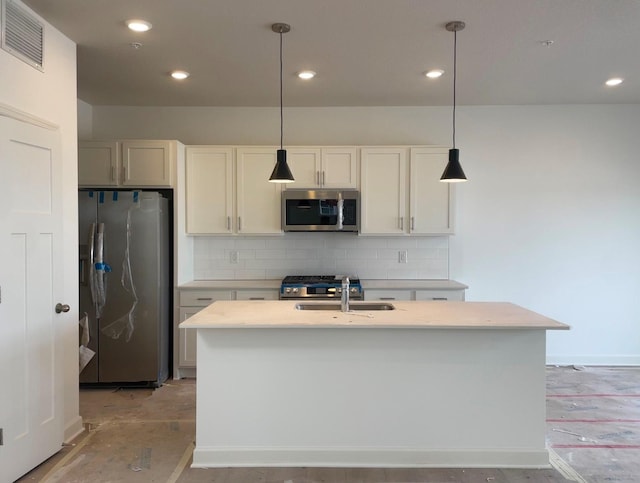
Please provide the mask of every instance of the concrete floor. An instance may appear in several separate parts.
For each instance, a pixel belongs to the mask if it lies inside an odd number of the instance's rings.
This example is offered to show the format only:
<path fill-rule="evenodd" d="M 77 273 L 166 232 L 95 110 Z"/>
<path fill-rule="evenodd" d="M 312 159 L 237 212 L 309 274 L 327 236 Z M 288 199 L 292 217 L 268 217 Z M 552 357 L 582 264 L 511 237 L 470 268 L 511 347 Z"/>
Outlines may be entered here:
<path fill-rule="evenodd" d="M 540 470 L 494 469 L 355 469 L 333 468 L 245 468 L 193 469 L 189 468 L 195 435 L 195 385 L 193 380 L 171 381 L 160 389 L 82 389 L 80 393 L 80 409 L 88 430 L 18 482 L 161 482 L 176 483 L 199 482 L 259 482 L 302 483 L 329 482 L 457 482 L 464 483 L 487 482 L 499 483 L 542 482 L 640 482 L 640 368 L 580 367 L 548 367 L 547 372 L 547 437 L 553 468 Z"/>

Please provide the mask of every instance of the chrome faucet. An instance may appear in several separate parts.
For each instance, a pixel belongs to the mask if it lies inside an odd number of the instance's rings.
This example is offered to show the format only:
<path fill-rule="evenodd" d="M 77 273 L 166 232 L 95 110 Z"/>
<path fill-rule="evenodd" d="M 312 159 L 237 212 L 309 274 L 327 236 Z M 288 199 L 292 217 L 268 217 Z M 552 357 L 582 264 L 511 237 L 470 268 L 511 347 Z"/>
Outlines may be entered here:
<path fill-rule="evenodd" d="M 349 303 L 350 281 L 347 275 L 342 278 L 341 295 L 341 312 L 349 312 Z"/>

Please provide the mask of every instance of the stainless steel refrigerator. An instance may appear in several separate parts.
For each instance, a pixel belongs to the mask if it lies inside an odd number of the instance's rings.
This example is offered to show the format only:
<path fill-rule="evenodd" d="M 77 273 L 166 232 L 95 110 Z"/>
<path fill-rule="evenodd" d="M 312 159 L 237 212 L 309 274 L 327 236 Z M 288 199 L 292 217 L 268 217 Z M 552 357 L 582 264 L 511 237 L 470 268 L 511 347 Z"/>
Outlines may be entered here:
<path fill-rule="evenodd" d="M 79 195 L 80 317 L 86 316 L 86 331 L 81 328 L 81 342 L 88 342 L 84 353 L 94 354 L 80 373 L 80 383 L 137 383 L 159 386 L 167 379 L 169 367 L 169 335 L 171 307 L 171 291 L 170 222 L 169 203 L 161 192 L 141 191 L 114 191 L 80 190 Z"/>

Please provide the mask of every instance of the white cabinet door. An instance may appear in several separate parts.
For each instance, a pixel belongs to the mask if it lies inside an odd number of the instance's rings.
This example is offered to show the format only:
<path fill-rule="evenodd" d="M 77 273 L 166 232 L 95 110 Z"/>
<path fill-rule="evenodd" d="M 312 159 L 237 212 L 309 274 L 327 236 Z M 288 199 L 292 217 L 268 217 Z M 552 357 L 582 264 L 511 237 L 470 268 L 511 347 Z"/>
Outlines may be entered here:
<path fill-rule="evenodd" d="M 276 147 L 267 147 L 265 148 L 238 148 L 236 154 L 237 183 L 236 188 L 236 203 L 237 211 L 236 228 L 237 234 L 281 234 L 281 184 L 268 181 L 276 161 Z"/>
<path fill-rule="evenodd" d="M 454 184 L 440 182 L 440 177 L 446 166 L 448 158 L 448 152 L 447 148 L 431 147 L 411 148 L 410 161 L 410 217 L 409 228 L 411 234 L 422 235 L 453 234 L 452 206 Z"/>
<path fill-rule="evenodd" d="M 361 148 L 361 234 L 368 234 L 403 235 L 408 225 L 406 218 L 407 169 L 407 149 L 392 147 Z"/>
<path fill-rule="evenodd" d="M 291 148 L 287 150 L 287 161 L 295 181 L 289 184 L 285 187 L 291 189 L 306 188 L 315 188 L 320 187 L 321 179 L 321 152 L 320 148 Z"/>
<path fill-rule="evenodd" d="M 122 164 L 123 168 L 122 183 L 123 186 L 147 186 L 172 187 L 171 165 L 173 159 L 171 145 L 171 141 L 142 140 L 137 141 L 122 141 Z"/>
<path fill-rule="evenodd" d="M 186 228 L 188 234 L 233 234 L 233 148 L 227 147 L 186 147 Z"/>
<path fill-rule="evenodd" d="M 79 143 L 78 152 L 78 182 L 79 186 L 95 187 L 112 186 L 118 185 L 120 173 L 120 146 L 118 142 L 101 142 L 93 141 Z"/>
<path fill-rule="evenodd" d="M 345 146 L 343 147 L 332 147 L 322 148 L 321 153 L 321 171 L 319 176 L 322 187 L 327 188 L 358 188 L 357 169 L 357 149 L 354 147 Z"/>

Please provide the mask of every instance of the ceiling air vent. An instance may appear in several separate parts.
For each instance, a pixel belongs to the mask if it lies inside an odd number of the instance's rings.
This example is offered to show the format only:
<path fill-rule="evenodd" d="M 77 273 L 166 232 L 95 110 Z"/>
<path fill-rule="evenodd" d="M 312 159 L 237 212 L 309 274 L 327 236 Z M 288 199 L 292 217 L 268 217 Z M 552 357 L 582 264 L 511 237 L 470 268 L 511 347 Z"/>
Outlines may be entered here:
<path fill-rule="evenodd" d="M 31 14 L 12 0 L 4 0 L 2 6 L 2 48 L 42 72 L 43 70 L 44 25 Z"/>

